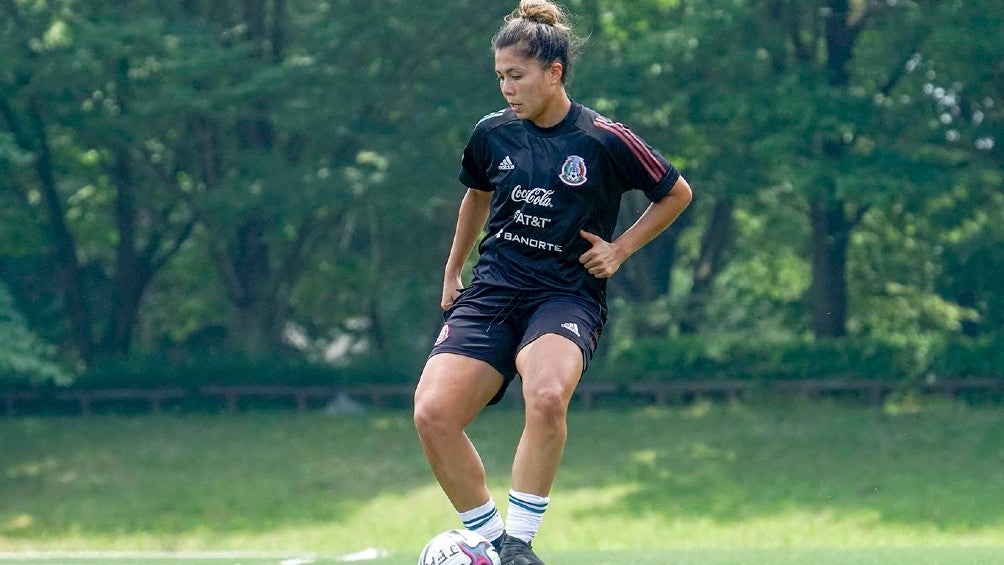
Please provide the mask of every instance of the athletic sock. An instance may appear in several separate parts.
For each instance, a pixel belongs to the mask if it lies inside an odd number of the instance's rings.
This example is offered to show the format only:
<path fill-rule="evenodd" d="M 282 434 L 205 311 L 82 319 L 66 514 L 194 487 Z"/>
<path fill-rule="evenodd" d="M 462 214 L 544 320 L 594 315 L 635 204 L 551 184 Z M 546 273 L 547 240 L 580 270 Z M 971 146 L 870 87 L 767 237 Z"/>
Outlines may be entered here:
<path fill-rule="evenodd" d="M 487 539 L 493 541 L 501 537 L 504 531 L 504 524 L 501 516 L 492 498 L 490 498 L 488 502 L 481 506 L 464 512 L 457 512 L 465 528 L 481 535 Z"/>
<path fill-rule="evenodd" d="M 542 497 L 537 495 L 509 490 L 509 503 L 507 519 L 507 534 L 528 543 L 532 541 L 539 529 L 541 521 L 549 503 L 549 497 Z"/>

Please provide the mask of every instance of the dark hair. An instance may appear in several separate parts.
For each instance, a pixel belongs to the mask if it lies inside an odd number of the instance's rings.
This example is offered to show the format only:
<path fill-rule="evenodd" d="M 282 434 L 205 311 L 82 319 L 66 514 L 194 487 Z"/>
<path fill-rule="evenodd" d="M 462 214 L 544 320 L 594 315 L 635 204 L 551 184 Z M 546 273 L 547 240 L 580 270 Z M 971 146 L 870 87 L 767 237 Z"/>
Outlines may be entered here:
<path fill-rule="evenodd" d="M 492 48 L 497 51 L 506 48 L 516 46 L 523 57 L 534 59 L 544 68 L 556 61 L 561 63 L 563 70 L 561 79 L 564 84 L 570 73 L 572 59 L 581 45 L 581 41 L 572 34 L 566 14 L 559 6 L 546 0 L 521 0 L 517 8 L 505 19 L 505 23 L 492 39 Z"/>

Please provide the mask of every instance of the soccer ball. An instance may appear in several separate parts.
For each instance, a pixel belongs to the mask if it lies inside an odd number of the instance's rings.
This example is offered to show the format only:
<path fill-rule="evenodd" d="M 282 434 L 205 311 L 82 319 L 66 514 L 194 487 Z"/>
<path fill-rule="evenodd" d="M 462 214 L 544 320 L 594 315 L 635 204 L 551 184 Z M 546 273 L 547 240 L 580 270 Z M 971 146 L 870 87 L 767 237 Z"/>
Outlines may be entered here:
<path fill-rule="evenodd" d="M 418 561 L 418 565 L 501 565 L 500 557 L 489 541 L 482 536 L 471 531 L 463 529 L 453 529 L 437 535 L 431 539 L 422 552 Z"/>

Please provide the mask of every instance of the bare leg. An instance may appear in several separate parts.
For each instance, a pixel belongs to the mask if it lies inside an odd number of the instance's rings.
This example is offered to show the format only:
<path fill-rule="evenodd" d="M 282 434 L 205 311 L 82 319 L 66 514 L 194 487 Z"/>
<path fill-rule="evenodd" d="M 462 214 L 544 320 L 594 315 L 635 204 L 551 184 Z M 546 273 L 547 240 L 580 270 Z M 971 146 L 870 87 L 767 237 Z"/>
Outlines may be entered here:
<path fill-rule="evenodd" d="M 559 466 L 567 436 L 566 416 L 571 397 L 581 377 L 583 366 L 582 352 L 577 345 L 570 340 L 557 334 L 545 334 L 524 347 L 517 355 L 516 363 L 523 382 L 523 392 L 525 404 L 525 427 L 517 449 L 512 472 L 513 489 L 520 492 L 548 496 Z"/>
<path fill-rule="evenodd" d="M 490 497 L 486 482 L 485 471 L 480 457 L 464 430 L 497 392 L 503 381 L 502 375 L 485 362 L 456 354 L 439 353 L 428 360 L 415 393 L 414 422 L 426 455 L 433 472 L 448 498 L 459 513 L 485 504 Z"/>

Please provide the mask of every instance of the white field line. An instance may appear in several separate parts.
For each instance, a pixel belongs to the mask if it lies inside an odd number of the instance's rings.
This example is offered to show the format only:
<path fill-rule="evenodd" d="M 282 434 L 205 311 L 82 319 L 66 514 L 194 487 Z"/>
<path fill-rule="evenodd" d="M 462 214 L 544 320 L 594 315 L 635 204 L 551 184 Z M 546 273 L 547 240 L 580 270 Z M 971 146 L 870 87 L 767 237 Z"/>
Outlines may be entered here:
<path fill-rule="evenodd" d="M 272 560 L 287 562 L 311 563 L 319 557 L 312 555 L 297 555 L 288 553 L 244 552 L 200 552 L 188 551 L 178 552 L 156 551 L 149 552 L 139 551 L 72 551 L 68 552 L 46 551 L 27 551 L 23 552 L 0 552 L 0 561 L 16 559 L 20 560 L 27 559 L 37 560 L 68 559 L 98 560 L 105 559 L 155 559 L 210 560 L 219 559 L 224 560 L 239 559 Z"/>
<path fill-rule="evenodd" d="M 339 557 L 324 557 L 312 554 L 299 554 L 268 552 L 195 552 L 191 551 L 177 552 L 155 551 L 151 552 L 109 551 L 105 552 L 97 551 L 60 552 L 50 551 L 0 552 L 0 562 L 11 560 L 45 560 L 62 559 L 85 560 L 117 560 L 132 559 L 155 560 L 239 560 L 243 559 L 254 560 L 275 560 L 278 565 L 308 565 L 318 560 L 356 562 L 372 560 L 388 556 L 389 552 L 381 549 L 369 548 L 364 550 Z"/>

